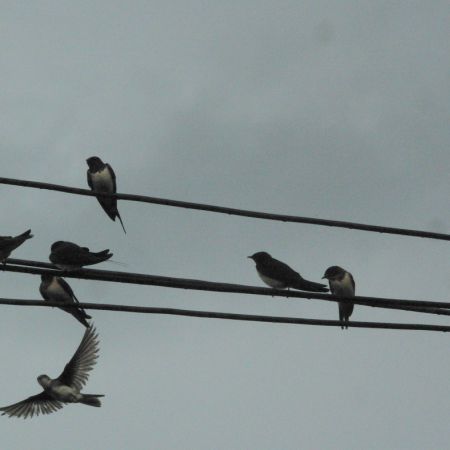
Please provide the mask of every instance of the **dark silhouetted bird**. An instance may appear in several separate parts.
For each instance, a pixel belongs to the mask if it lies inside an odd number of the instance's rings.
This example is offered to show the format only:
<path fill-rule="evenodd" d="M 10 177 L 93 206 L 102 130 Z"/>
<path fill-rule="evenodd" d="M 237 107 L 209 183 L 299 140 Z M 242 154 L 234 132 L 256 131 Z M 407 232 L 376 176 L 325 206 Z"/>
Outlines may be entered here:
<path fill-rule="evenodd" d="M 76 244 L 66 241 L 57 241 L 51 245 L 51 252 L 49 256 L 50 261 L 59 268 L 67 271 L 80 269 L 83 266 L 96 264 L 107 260 L 113 256 L 108 249 L 98 252 L 92 252 L 86 247 L 81 247 Z"/>
<path fill-rule="evenodd" d="M 116 193 L 116 177 L 112 168 L 108 163 L 104 163 L 99 157 L 94 156 L 87 159 L 86 161 L 89 167 L 87 171 L 87 182 L 93 192 L 97 193 L 96 197 L 102 207 L 109 217 L 114 221 L 118 217 L 124 231 L 126 234 L 126 231 L 117 207 L 117 198 L 101 195 L 103 193 L 111 194 Z"/>
<path fill-rule="evenodd" d="M 338 266 L 331 266 L 326 270 L 324 276 L 321 278 L 328 279 L 331 292 L 334 296 L 341 297 L 350 298 L 355 296 L 355 283 L 351 273 Z M 346 324 L 349 320 L 354 308 L 354 304 L 349 301 L 338 303 L 339 309 L 339 320 L 345 324 L 341 325 L 341 329 L 348 328 Z"/>
<path fill-rule="evenodd" d="M 41 283 L 39 289 L 44 300 L 61 303 L 60 309 L 71 314 L 82 324 L 86 327 L 90 327 L 86 319 L 91 319 L 91 316 L 88 315 L 83 308 L 79 307 L 76 308 L 72 307 L 65 307 L 64 305 L 70 304 L 68 305 L 78 304 L 79 302 L 70 286 L 63 278 L 49 274 L 41 274 Z"/>
<path fill-rule="evenodd" d="M 42 386 L 43 391 L 37 395 L 31 396 L 24 400 L 14 404 L 0 408 L 4 415 L 26 418 L 41 414 L 49 414 L 60 409 L 67 403 L 80 403 L 91 406 L 100 407 L 101 403 L 99 398 L 105 395 L 87 394 L 83 394 L 80 392 L 88 380 L 89 372 L 95 364 L 98 357 L 98 337 L 94 329 L 91 325 L 86 330 L 79 346 L 75 353 L 58 378 L 52 379 L 47 375 L 40 375 L 37 379 L 38 383 Z"/>
<path fill-rule="evenodd" d="M 324 284 L 313 282 L 303 279 L 299 273 L 295 271 L 286 264 L 273 258 L 266 252 L 259 252 L 247 257 L 255 260 L 257 273 L 264 282 L 271 287 L 279 289 L 290 288 L 307 291 L 316 292 L 328 292 L 328 288 Z"/>
<path fill-rule="evenodd" d="M 14 237 L 10 236 L 0 236 L 0 261 L 5 264 L 6 262 L 5 260 L 10 256 L 11 252 L 21 245 L 28 239 L 32 238 L 31 230 L 27 230 L 27 231 L 19 235 Z"/>

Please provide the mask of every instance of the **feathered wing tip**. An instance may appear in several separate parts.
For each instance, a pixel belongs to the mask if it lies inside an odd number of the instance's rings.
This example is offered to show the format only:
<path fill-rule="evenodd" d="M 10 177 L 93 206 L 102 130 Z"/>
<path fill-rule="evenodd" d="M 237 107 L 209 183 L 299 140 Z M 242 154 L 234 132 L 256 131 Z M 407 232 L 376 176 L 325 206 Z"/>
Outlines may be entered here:
<path fill-rule="evenodd" d="M 301 280 L 293 284 L 292 287 L 295 289 L 321 293 L 327 293 L 329 290 L 327 286 L 321 283 L 312 282 L 304 279 Z"/>
<path fill-rule="evenodd" d="M 101 407 L 101 402 L 98 397 L 104 397 L 104 395 L 88 394 L 82 394 L 82 398 L 78 401 L 86 405 L 97 407 Z"/>

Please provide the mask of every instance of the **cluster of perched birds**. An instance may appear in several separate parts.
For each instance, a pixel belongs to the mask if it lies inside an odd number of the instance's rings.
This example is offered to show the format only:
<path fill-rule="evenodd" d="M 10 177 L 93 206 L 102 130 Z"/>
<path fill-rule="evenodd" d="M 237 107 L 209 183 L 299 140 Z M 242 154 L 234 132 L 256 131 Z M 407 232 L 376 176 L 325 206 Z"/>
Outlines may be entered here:
<path fill-rule="evenodd" d="M 67 403 L 80 403 L 97 407 L 102 406 L 99 398 L 105 396 L 98 394 L 86 394 L 81 392 L 98 357 L 99 347 L 98 335 L 93 325 L 87 321 L 92 318 L 79 305 L 78 300 L 69 284 L 60 276 L 45 272 L 41 277 L 40 292 L 44 300 L 60 304 L 59 308 L 75 317 L 86 329 L 80 344 L 60 375 L 53 379 L 46 375 L 41 375 L 36 379 L 43 389 L 39 394 L 29 397 L 17 403 L 0 408 L 4 415 L 26 418 L 41 414 L 49 414 L 61 408 Z M 306 280 L 301 275 L 286 264 L 272 257 L 266 252 L 258 252 L 248 257 L 255 261 L 258 275 L 268 286 L 278 289 L 291 288 L 306 291 L 324 293 L 329 291 L 326 285 Z M 126 231 L 117 208 L 117 198 L 110 195 L 116 193 L 116 176 L 111 166 L 95 156 L 86 160 L 89 167 L 87 173 L 88 184 L 107 215 L 114 221 L 118 218 L 125 233 Z M 113 255 L 108 249 L 93 253 L 87 248 L 68 241 L 58 241 L 52 244 L 49 259 L 63 273 L 78 270 L 85 266 L 96 264 L 110 259 Z M 330 291 L 333 295 L 343 298 L 339 303 L 339 318 L 342 328 L 346 328 L 354 306 L 349 299 L 355 296 L 355 283 L 352 274 L 338 266 L 331 266 L 325 272 L 323 279 L 328 279 Z M 0 236 L 0 261 L 6 264 L 7 259 L 14 250 L 32 237 L 31 229 L 17 236 Z"/>

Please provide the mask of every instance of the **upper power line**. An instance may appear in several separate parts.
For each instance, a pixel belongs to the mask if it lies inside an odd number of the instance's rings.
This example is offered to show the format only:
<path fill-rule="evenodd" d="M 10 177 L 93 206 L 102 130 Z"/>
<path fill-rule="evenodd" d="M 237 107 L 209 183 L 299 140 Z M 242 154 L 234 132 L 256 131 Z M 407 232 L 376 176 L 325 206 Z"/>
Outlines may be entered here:
<path fill-rule="evenodd" d="M 262 219 L 295 223 L 302 223 L 375 232 L 390 234 L 410 236 L 450 241 L 450 234 L 440 233 L 425 231 L 401 228 L 364 224 L 346 221 L 342 221 L 269 213 L 225 207 L 213 205 L 166 199 L 141 195 L 118 193 L 110 196 L 121 200 L 125 200 L 191 209 Z M 4 184 L 50 190 L 80 195 L 91 196 L 96 196 L 97 194 L 90 190 L 34 181 L 15 179 L 0 177 L 0 184 Z M 105 197 L 109 194 L 101 194 Z"/>

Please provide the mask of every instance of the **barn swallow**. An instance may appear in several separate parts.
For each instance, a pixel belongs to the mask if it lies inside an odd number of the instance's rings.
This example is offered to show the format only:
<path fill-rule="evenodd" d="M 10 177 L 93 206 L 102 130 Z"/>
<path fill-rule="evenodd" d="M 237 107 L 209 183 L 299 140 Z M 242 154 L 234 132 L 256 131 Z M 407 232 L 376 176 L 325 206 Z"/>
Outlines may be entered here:
<path fill-rule="evenodd" d="M 39 289 L 44 300 L 61 303 L 63 305 L 71 305 L 78 304 L 79 302 L 70 286 L 63 278 L 49 274 L 41 274 L 41 283 Z M 71 307 L 60 306 L 60 309 L 71 314 L 81 323 L 86 327 L 90 327 L 86 319 L 91 319 L 91 316 L 88 315 L 83 308 L 79 307 L 75 308 Z"/>
<path fill-rule="evenodd" d="M 99 157 L 94 156 L 87 159 L 86 161 L 89 167 L 87 171 L 87 181 L 89 186 L 93 192 L 97 193 L 96 197 L 102 207 L 109 217 L 114 221 L 118 217 L 125 234 L 127 234 L 117 207 L 117 198 L 108 196 L 101 195 L 100 193 L 115 194 L 117 190 L 116 185 L 116 177 L 112 168 L 108 163 L 104 163 Z"/>
<path fill-rule="evenodd" d="M 264 282 L 271 287 L 279 289 L 291 288 L 313 292 L 328 292 L 328 288 L 324 284 L 313 282 L 303 279 L 299 273 L 295 271 L 286 264 L 273 258 L 266 252 L 259 252 L 247 257 L 255 261 L 257 273 Z"/>
<path fill-rule="evenodd" d="M 324 275 L 322 278 L 328 279 L 330 288 L 332 294 L 338 297 L 350 298 L 355 296 L 355 283 L 351 273 L 338 266 L 331 266 L 326 270 Z M 347 301 L 345 302 L 339 302 L 339 320 L 345 324 L 341 325 L 341 329 L 348 328 L 347 324 L 354 308 L 354 303 Z"/>
<path fill-rule="evenodd" d="M 40 375 L 37 379 L 38 383 L 42 386 L 43 390 L 42 392 L 17 403 L 0 408 L 2 415 L 7 415 L 11 417 L 21 417 L 26 418 L 41 414 L 49 414 L 60 409 L 67 403 L 80 403 L 91 406 L 100 407 L 101 403 L 99 398 L 105 395 L 89 394 L 83 394 L 80 392 L 87 381 L 89 376 L 88 372 L 92 369 L 95 364 L 98 357 L 98 336 L 91 325 L 86 330 L 79 346 L 71 359 L 65 367 L 63 371 L 58 378 L 52 379 L 47 375 Z"/>
<path fill-rule="evenodd" d="M 69 271 L 72 270 L 77 270 L 84 266 L 96 264 L 107 260 L 113 256 L 108 249 L 98 252 L 90 252 L 89 248 L 85 247 L 81 247 L 74 243 L 66 241 L 57 241 L 51 245 L 51 252 L 49 256 L 50 261 L 60 269 Z"/>
<path fill-rule="evenodd" d="M 6 259 L 10 256 L 11 252 L 21 245 L 28 239 L 32 238 L 31 230 L 27 230 L 27 231 L 19 235 L 14 237 L 10 236 L 0 236 L 0 261 L 6 264 Z"/>

